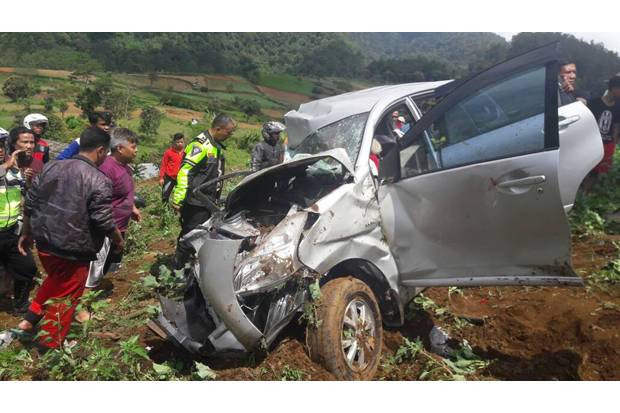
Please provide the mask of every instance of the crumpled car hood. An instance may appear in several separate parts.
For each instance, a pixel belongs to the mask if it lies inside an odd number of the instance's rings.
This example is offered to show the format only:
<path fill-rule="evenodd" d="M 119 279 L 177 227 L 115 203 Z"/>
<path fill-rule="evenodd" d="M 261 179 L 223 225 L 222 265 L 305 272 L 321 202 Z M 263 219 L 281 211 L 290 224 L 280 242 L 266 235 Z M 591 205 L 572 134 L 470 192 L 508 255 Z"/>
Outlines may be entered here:
<path fill-rule="evenodd" d="M 237 198 L 236 196 L 237 192 L 245 187 L 245 186 L 259 178 L 272 174 L 276 174 L 289 168 L 298 167 L 304 165 L 309 165 L 316 162 L 321 159 L 328 158 L 332 158 L 344 166 L 344 168 L 352 174 L 354 173 L 354 166 L 345 150 L 341 148 L 336 148 L 313 155 L 301 154 L 290 160 L 278 165 L 267 168 L 252 174 L 243 179 L 228 196 L 227 203 L 227 209 L 229 209 L 232 202 Z"/>

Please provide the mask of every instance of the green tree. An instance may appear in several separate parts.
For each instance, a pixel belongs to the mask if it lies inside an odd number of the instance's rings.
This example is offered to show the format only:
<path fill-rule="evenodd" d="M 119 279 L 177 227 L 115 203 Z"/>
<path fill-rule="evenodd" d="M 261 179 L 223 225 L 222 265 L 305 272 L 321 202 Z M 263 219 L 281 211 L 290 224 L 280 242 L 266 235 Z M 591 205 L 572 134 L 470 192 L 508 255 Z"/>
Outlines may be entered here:
<path fill-rule="evenodd" d="M 96 88 L 86 87 L 76 96 L 75 105 L 81 109 L 83 117 L 86 118 L 95 111 L 96 107 L 102 103 L 102 98 Z"/>
<path fill-rule="evenodd" d="M 259 67 L 255 61 L 251 57 L 247 55 L 242 55 L 239 61 L 240 73 L 252 83 L 257 83 L 259 79 L 260 75 L 259 71 Z"/>
<path fill-rule="evenodd" d="M 140 117 L 140 122 L 139 131 L 148 137 L 152 137 L 157 134 L 161 121 L 163 117 L 163 113 L 155 107 L 151 106 L 145 106 L 142 110 Z"/>
<path fill-rule="evenodd" d="M 44 107 L 46 112 L 52 112 L 54 108 L 55 102 L 54 98 L 51 96 L 46 96 L 44 100 Z"/>
<path fill-rule="evenodd" d="M 5 95 L 14 102 L 18 100 L 27 98 L 33 95 L 34 91 L 27 79 L 23 78 L 24 77 L 10 76 L 5 82 L 2 89 L 4 94 Z"/>
<path fill-rule="evenodd" d="M 136 107 L 136 103 L 132 89 L 127 88 L 127 89 L 113 91 L 106 93 L 103 99 L 103 107 L 113 113 L 115 118 L 120 119 L 120 118 L 129 119 L 131 113 Z"/>
<path fill-rule="evenodd" d="M 69 107 L 66 101 L 62 101 L 58 103 L 58 109 L 61 114 L 61 115 L 64 120 L 64 116 Z"/>
<path fill-rule="evenodd" d="M 48 126 L 45 132 L 43 138 L 60 141 L 67 141 L 68 137 L 67 128 L 64 121 L 59 117 L 51 113 L 47 113 L 48 122 Z"/>
<path fill-rule="evenodd" d="M 254 115 L 259 115 L 262 113 L 260 104 L 257 101 L 248 99 L 241 99 L 237 97 L 233 100 L 233 104 L 239 108 L 239 110 L 246 114 L 247 118 L 248 118 Z"/>

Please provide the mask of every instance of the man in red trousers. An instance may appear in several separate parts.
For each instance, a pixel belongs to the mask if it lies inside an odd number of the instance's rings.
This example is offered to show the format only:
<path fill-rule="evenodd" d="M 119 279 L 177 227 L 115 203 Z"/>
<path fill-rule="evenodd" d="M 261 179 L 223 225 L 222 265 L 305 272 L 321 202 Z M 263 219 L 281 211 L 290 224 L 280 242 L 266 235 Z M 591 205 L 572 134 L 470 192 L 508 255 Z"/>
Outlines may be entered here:
<path fill-rule="evenodd" d="M 33 239 L 36 243 L 40 260 L 47 274 L 25 316 L 16 329 L 10 332 L 12 338 L 32 336 L 37 325 L 43 333 L 37 335 L 38 344 L 45 349 L 60 347 L 69 331 L 76 307 L 83 293 L 88 273 L 90 261 L 96 259 L 96 254 L 101 249 L 105 236 L 111 237 L 114 249 L 121 251 L 125 243 L 114 222 L 111 203 L 112 189 L 110 181 L 97 168 L 106 158 L 110 143 L 110 136 L 100 129 L 88 128 L 80 137 L 80 153 L 70 160 L 49 163 L 35 180 L 27 194 L 24 209 L 24 225 L 18 248 L 24 256 L 31 247 Z M 9 342 L 4 332 L 4 342 Z"/>

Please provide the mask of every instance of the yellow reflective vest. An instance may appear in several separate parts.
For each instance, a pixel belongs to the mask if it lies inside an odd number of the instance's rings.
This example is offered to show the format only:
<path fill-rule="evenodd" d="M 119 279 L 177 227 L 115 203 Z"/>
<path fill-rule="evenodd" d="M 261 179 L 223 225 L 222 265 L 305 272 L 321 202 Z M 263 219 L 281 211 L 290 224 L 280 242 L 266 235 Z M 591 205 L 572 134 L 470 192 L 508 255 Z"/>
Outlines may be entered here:
<path fill-rule="evenodd" d="M 223 152 L 224 146 L 212 138 L 207 130 L 199 135 L 187 145 L 181 166 L 177 176 L 177 182 L 172 195 L 172 202 L 177 205 L 188 204 L 198 206 L 202 206 L 200 202 L 192 193 L 195 188 L 208 181 L 216 178 L 224 174 L 225 161 Z M 211 185 L 200 190 L 215 201 L 218 196 L 221 189 L 221 185 Z"/>
<path fill-rule="evenodd" d="M 22 212 L 22 188 L 24 184 L 24 180 L 19 169 L 11 169 L 7 171 L 2 167 L 0 167 L 0 230 L 8 229 L 18 223 L 21 218 Z"/>

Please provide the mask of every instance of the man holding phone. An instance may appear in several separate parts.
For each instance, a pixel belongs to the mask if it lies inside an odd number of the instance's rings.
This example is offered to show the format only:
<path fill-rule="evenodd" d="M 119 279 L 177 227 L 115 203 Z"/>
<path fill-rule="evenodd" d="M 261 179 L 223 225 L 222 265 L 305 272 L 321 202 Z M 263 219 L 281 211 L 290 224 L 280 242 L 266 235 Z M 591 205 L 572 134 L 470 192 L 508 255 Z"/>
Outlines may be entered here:
<path fill-rule="evenodd" d="M 13 285 L 13 313 L 17 315 L 26 313 L 29 305 L 29 295 L 33 285 L 33 280 L 37 273 L 37 269 L 31 251 L 27 251 L 25 256 L 19 253 L 18 242 L 20 234 L 20 222 L 22 214 L 22 199 L 25 182 L 23 175 L 17 167 L 17 158 L 24 153 L 24 149 L 14 151 L 10 156 L 6 157 L 5 148 L 8 135 L 4 130 L 0 128 L 0 261 L 14 280 Z"/>
<path fill-rule="evenodd" d="M 17 151 L 18 153 L 16 160 L 17 164 L 25 179 L 26 187 L 30 186 L 35 176 L 37 176 L 42 170 L 44 165 L 42 161 L 33 156 L 35 145 L 35 139 L 33 133 L 28 129 L 24 127 L 18 127 L 11 130 L 9 140 L 9 150 L 11 154 Z"/>

